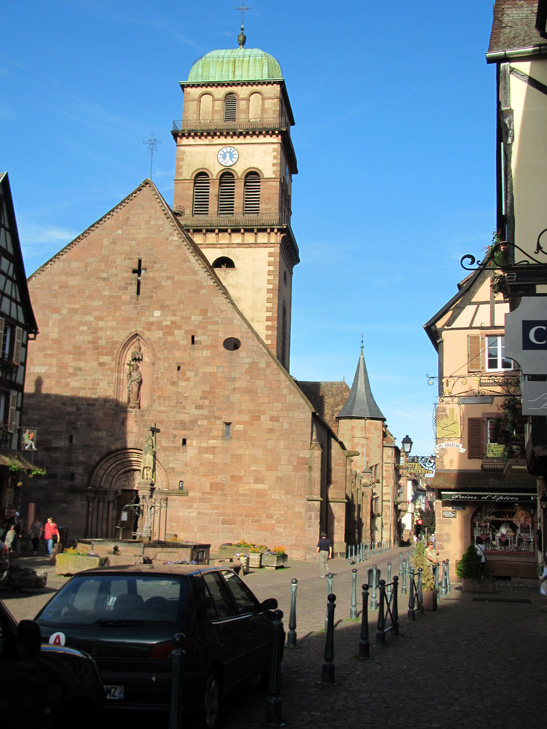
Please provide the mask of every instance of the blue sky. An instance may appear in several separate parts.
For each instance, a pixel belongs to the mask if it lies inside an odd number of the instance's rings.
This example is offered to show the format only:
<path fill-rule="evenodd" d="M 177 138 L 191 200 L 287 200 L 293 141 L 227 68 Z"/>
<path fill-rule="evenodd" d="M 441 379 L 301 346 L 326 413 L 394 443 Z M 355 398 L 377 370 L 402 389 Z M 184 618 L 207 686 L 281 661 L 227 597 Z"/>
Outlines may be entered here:
<path fill-rule="evenodd" d="M 485 62 L 492 19 L 493 0 L 396 0 L 377 2 L 348 0 L 339 6 L 328 0 L 248 0 L 245 18 L 246 48 L 260 48 L 279 59 L 296 121 L 292 134 L 299 170 L 293 185 L 293 228 L 302 258 L 294 275 L 291 372 L 299 380 L 353 380 L 363 334 L 364 351 L 373 394 L 398 442 L 408 433 L 414 442 L 413 454 L 429 455 L 435 447 L 432 420 L 437 389 L 426 377 L 437 373 L 437 357 L 422 327 L 457 291 L 457 283 L 466 276 L 459 259 L 468 252 L 479 257 L 495 229 L 495 69 Z M 173 120 L 181 119 L 183 97 L 178 82 L 186 79 L 193 62 L 210 50 L 236 47 L 241 17 L 236 10 L 240 0 L 131 0 L 4 0 L 0 7 L 0 170 L 9 172 L 27 275 L 37 268 L 135 189 L 151 173 L 147 140 L 152 132 L 160 142 L 154 156 L 153 179 L 168 203 L 172 204 L 175 148 L 170 132 Z"/>

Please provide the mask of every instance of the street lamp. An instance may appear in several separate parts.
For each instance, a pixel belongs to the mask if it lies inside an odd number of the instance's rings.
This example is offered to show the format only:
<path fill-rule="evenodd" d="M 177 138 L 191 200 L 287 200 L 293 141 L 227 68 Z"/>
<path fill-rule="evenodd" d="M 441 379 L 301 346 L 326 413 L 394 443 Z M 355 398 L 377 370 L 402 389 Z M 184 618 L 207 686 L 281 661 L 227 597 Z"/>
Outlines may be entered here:
<path fill-rule="evenodd" d="M 411 451 L 413 443 L 412 439 L 407 435 L 401 440 L 403 450 L 406 455 L 409 455 Z"/>
<path fill-rule="evenodd" d="M 544 511 L 547 510 L 547 494 L 543 493 L 540 499 L 540 503 L 541 507 Z"/>

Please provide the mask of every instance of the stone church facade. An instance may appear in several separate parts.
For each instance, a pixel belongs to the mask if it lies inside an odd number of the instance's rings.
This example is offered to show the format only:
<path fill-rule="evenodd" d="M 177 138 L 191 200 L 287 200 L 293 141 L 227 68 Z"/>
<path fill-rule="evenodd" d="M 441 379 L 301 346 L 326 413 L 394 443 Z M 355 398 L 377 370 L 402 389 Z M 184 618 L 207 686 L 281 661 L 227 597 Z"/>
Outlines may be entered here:
<path fill-rule="evenodd" d="M 183 120 L 173 130 L 177 151 L 174 205 L 169 206 L 149 179 L 29 278 L 29 289 L 40 333 L 29 349 L 24 420 L 38 430 L 40 447 L 36 457 L 48 476 L 25 484 L 25 498 L 44 517 L 52 515 L 76 537 L 177 539 L 218 544 L 244 539 L 272 546 L 283 544 L 294 559 L 310 557 L 320 532 L 326 529 L 338 552 L 344 552 L 347 543 L 387 534 L 364 523 L 362 472 L 367 464 L 363 455 L 356 471 L 352 461 L 363 451 L 337 438 L 338 414 L 350 390 L 343 382 L 330 389 L 337 394 L 322 413 L 289 373 L 292 272 L 300 257 L 290 224 L 292 175 L 298 171 L 290 137 L 292 114 L 279 65 L 268 53 L 241 48 L 214 52 L 197 61 L 183 87 L 185 98 Z M 349 424 L 366 417 L 362 409 L 351 409 L 341 414 Z M 381 414 L 373 417 L 380 444 L 386 432 Z"/>

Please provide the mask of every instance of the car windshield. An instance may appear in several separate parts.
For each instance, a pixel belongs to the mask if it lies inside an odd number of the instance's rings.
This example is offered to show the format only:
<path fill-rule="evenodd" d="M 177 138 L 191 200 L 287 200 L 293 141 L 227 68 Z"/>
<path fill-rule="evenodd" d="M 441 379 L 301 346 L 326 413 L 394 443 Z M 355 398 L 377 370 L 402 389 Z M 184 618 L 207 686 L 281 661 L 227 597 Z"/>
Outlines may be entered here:
<path fill-rule="evenodd" d="M 38 616 L 39 623 L 45 626 L 89 625 L 114 626 L 124 625 L 175 624 L 179 618 L 186 604 L 188 589 L 188 580 L 181 577 L 146 575 L 81 575 L 73 578 L 45 607 Z"/>

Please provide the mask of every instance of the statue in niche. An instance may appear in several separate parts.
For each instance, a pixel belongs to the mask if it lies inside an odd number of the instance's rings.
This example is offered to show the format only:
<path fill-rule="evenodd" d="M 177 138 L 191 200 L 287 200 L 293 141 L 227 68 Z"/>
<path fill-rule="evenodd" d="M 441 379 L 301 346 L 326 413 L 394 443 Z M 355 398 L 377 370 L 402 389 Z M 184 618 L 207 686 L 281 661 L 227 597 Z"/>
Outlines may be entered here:
<path fill-rule="evenodd" d="M 141 475 L 141 480 L 153 483 L 155 482 L 155 459 L 156 451 L 153 435 L 147 435 L 142 454 Z"/>
<path fill-rule="evenodd" d="M 131 352 L 129 362 L 127 363 L 128 369 L 127 383 L 128 397 L 128 404 L 129 408 L 136 409 L 140 408 L 141 391 L 143 378 L 140 369 L 140 365 L 143 360 L 143 352 L 142 352 L 139 339 L 137 339 L 135 348 Z"/>

